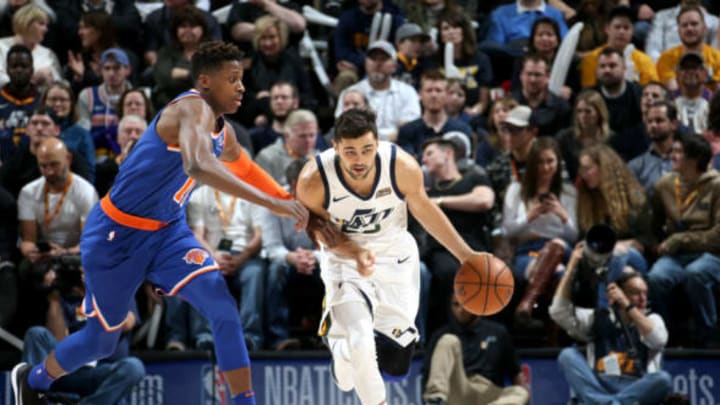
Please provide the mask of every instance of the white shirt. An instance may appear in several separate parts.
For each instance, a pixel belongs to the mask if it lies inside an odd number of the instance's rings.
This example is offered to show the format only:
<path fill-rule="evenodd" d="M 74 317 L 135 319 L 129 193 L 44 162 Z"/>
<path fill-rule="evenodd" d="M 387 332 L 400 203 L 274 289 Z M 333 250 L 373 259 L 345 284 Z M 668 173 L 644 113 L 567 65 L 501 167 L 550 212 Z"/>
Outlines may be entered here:
<path fill-rule="evenodd" d="M 589 364 L 593 366 L 596 362 L 593 339 L 594 309 L 588 308 L 575 307 L 570 301 L 556 294 L 548 311 L 552 319 L 572 337 L 578 340 L 589 343 L 586 355 Z M 667 342 L 668 333 L 662 317 L 657 314 L 651 313 L 646 315 L 653 325 L 652 331 L 645 336 L 640 336 L 640 341 L 649 349 L 646 372 L 649 373 L 661 370 L 662 352 Z M 615 318 L 611 311 L 611 319 Z"/>
<path fill-rule="evenodd" d="M 21 189 L 18 200 L 18 220 L 23 221 L 35 221 L 38 225 L 38 239 L 44 238 L 49 242 L 55 243 L 64 248 L 75 246 L 79 243 L 83 224 L 93 206 L 98 200 L 97 192 L 91 184 L 80 176 L 73 174 L 71 184 L 58 214 L 50 223 L 48 229 L 44 231 L 45 214 L 44 189 L 46 181 L 42 176 L 26 185 Z M 48 199 L 50 216 L 54 212 L 63 193 L 48 192 Z"/>
<path fill-rule="evenodd" d="M 232 240 L 232 251 L 243 252 L 254 233 L 254 227 L 260 223 L 260 211 L 258 207 L 240 198 L 237 198 L 219 191 L 219 202 L 222 208 L 224 217 L 228 220 L 227 229 L 224 229 L 214 189 L 208 186 L 201 186 L 193 192 L 188 204 L 187 211 L 188 222 L 191 228 L 202 226 L 206 229 L 205 239 L 212 248 L 216 249 L 223 238 Z"/>
<path fill-rule="evenodd" d="M 504 202 L 502 227 L 507 237 L 514 238 L 522 238 L 533 234 L 543 238 L 561 238 L 569 243 L 574 243 L 578 235 L 576 223 L 576 191 L 572 185 L 564 184 L 559 200 L 569 216 L 567 222 L 563 223 L 558 216 L 553 213 L 542 214 L 530 223 L 527 219 L 527 208 L 520 194 L 521 186 L 520 182 L 513 182 L 507 189 Z"/>
<path fill-rule="evenodd" d="M 538 12 L 544 13 L 546 8 L 546 4 L 544 0 L 539 3 L 535 8 L 529 8 L 527 7 L 522 5 L 520 0 L 517 0 L 516 4 L 517 6 L 517 14 L 521 14 L 525 12 L 540 11 Z"/>
<path fill-rule="evenodd" d="M 666 50 L 682 44 L 678 32 L 677 17 L 680 10 L 680 6 L 679 6 L 658 11 L 654 16 L 650 30 L 648 34 L 645 46 L 645 52 L 652 58 L 653 62 L 657 62 L 662 53 Z M 706 42 L 707 43 L 717 47 L 716 38 L 719 22 L 718 17 L 711 14 L 704 10 L 705 23 L 707 27 Z"/>
<path fill-rule="evenodd" d="M 340 116 L 343 111 L 343 99 L 345 92 L 352 90 L 359 91 L 367 97 L 370 107 L 376 115 L 376 124 L 378 129 L 380 140 L 388 140 L 389 135 L 398 131 L 399 126 L 421 117 L 420 99 L 418 94 L 412 86 L 393 78 L 391 81 L 390 87 L 386 90 L 376 90 L 371 87 L 367 78 L 366 78 L 343 91 L 339 98 L 335 113 L 336 118 Z"/>
<path fill-rule="evenodd" d="M 50 68 L 54 80 L 62 79 L 61 72 L 61 67 L 58 59 L 54 52 L 48 48 L 38 44 L 32 49 L 33 65 L 34 72 L 41 69 Z M 15 40 L 15 36 L 0 38 L 0 86 L 3 86 L 10 81 L 7 71 L 6 63 L 7 53 L 12 46 L 16 44 Z"/>

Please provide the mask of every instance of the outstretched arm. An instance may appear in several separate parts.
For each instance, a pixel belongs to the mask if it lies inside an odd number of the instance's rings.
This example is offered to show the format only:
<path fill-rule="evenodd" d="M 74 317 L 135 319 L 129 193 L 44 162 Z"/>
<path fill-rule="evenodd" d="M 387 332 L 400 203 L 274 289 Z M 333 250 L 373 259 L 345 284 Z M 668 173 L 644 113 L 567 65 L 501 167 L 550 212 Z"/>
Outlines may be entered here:
<path fill-rule="evenodd" d="M 336 254 L 350 258 L 355 259 L 358 265 L 358 271 L 361 275 L 368 276 L 374 271 L 374 255 L 369 251 L 359 246 L 338 229 L 338 227 L 329 220 L 329 214 L 324 207 L 325 195 L 326 191 L 315 160 L 310 160 L 306 164 L 300 174 L 296 188 L 296 197 L 311 211 L 311 218 L 308 227 L 308 234 L 316 244 L 321 244 L 326 248 Z"/>
<path fill-rule="evenodd" d="M 396 165 L 396 176 L 399 189 L 406 197 L 409 209 L 412 214 L 428 232 L 457 258 L 461 263 L 468 259 L 474 252 L 456 231 L 454 227 L 439 207 L 429 199 L 424 189 L 422 171 L 414 158 L 402 150 L 398 150 Z"/>
<path fill-rule="evenodd" d="M 177 103 L 178 139 L 184 167 L 186 173 L 195 180 L 226 193 L 242 198 L 252 203 L 266 207 L 278 215 L 291 216 L 298 220 L 298 227 L 305 227 L 307 223 L 307 210 L 296 201 L 277 198 L 267 194 L 238 179 L 213 153 L 211 140 L 206 134 L 214 130 L 215 117 L 207 103 L 198 99 L 190 98 Z M 232 149 L 232 141 L 238 142 L 233 139 L 228 141 Z"/>

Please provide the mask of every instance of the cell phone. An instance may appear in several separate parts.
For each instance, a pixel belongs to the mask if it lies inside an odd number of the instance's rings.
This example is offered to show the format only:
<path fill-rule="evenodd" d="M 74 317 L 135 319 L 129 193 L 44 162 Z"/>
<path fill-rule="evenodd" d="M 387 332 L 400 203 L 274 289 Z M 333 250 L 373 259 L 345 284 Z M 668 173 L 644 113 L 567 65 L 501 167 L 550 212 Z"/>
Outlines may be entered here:
<path fill-rule="evenodd" d="M 51 247 L 49 243 L 47 241 L 43 240 L 40 240 L 36 242 L 36 246 L 38 247 L 39 252 L 44 253 L 50 252 L 51 251 Z"/>
<path fill-rule="evenodd" d="M 551 193 L 547 192 L 545 193 L 541 193 L 538 197 L 540 201 L 544 201 L 544 200 L 552 198 L 551 197 Z"/>
<path fill-rule="evenodd" d="M 223 251 L 230 252 L 232 248 L 233 242 L 233 241 L 229 239 L 224 238 L 219 241 L 217 250 L 219 251 Z"/>

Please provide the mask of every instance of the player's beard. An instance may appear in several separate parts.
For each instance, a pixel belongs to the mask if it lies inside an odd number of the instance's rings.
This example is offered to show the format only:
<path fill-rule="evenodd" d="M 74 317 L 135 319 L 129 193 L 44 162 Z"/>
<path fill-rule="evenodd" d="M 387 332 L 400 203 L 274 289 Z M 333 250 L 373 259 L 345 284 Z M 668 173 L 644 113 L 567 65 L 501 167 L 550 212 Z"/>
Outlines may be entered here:
<path fill-rule="evenodd" d="M 374 167 L 374 163 L 372 163 L 363 174 L 358 175 L 353 171 L 351 166 L 349 167 L 343 165 L 343 168 L 346 174 L 353 180 L 363 180 L 367 178 L 372 171 Z"/>

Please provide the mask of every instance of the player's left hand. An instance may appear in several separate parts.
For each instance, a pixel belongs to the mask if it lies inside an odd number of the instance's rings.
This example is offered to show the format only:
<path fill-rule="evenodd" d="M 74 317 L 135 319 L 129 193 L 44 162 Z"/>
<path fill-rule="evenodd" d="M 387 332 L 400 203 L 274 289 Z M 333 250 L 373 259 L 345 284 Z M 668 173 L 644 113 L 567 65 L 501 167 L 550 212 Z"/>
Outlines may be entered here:
<path fill-rule="evenodd" d="M 296 231 L 301 231 L 307 227 L 309 214 L 307 209 L 298 201 L 294 199 L 284 200 L 286 199 L 274 199 L 272 203 L 268 208 L 274 213 L 281 216 L 287 216 L 295 218 L 297 222 L 295 226 Z"/>

